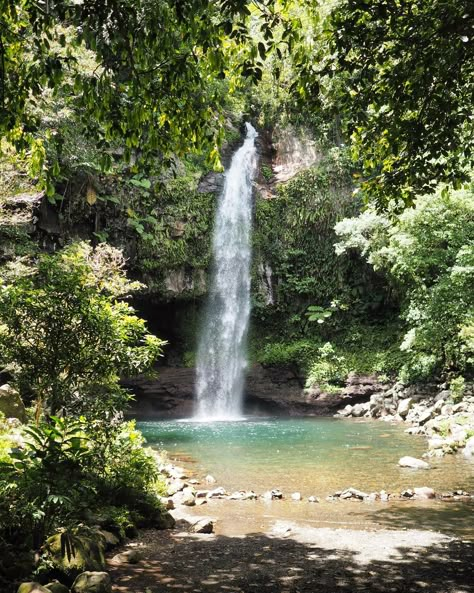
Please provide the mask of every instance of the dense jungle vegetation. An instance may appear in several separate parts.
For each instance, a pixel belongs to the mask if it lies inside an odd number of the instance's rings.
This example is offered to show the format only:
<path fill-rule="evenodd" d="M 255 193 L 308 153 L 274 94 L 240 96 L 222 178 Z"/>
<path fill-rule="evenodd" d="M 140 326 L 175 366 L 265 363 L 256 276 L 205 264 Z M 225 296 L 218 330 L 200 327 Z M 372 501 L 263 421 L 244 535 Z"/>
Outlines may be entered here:
<path fill-rule="evenodd" d="M 0 415 L 0 585 L 35 572 L 42 579 L 63 571 L 71 581 L 74 574 L 59 554 L 74 540 L 89 541 L 93 525 L 103 524 L 123 538 L 146 520 L 161 526 L 168 521 L 158 499 L 161 487 L 154 461 L 133 424 L 122 419 L 130 395 L 119 380 L 152 370 L 162 353 L 172 349 L 182 364 L 193 364 L 197 310 L 205 292 L 217 188 L 200 182 L 216 178 L 241 138 L 241 124 L 248 118 L 259 128 L 261 153 L 254 211 L 253 323 L 249 346 L 254 363 L 293 366 L 309 386 L 317 384 L 329 392 L 341 389 L 348 372 L 379 373 L 406 383 L 439 379 L 458 383 L 472 377 L 474 357 L 474 183 L 473 179 L 474 5 L 470 0 L 252 0 L 178 0 L 56 0 L 0 0 L 0 366 L 3 389 L 20 420 L 6 420 L 13 408 Z M 273 168 L 272 141 L 284 132 L 311 138 L 318 158 L 286 182 L 279 182 Z M 136 309 L 145 298 L 156 304 L 180 301 L 185 312 L 177 322 L 178 343 L 167 344 L 152 334 Z M 270 286 L 264 284 L 268 268 L 271 272 Z"/>

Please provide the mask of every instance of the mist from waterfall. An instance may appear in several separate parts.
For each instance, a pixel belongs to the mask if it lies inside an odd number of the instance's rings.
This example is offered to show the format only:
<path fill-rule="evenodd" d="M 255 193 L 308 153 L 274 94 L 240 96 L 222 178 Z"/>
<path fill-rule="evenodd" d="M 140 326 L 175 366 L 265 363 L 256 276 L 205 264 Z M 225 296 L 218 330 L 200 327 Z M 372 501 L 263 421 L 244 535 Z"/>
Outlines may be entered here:
<path fill-rule="evenodd" d="M 247 134 L 243 145 L 237 150 L 225 175 L 225 185 L 217 208 L 213 239 L 213 257 L 212 276 L 204 320 L 200 335 L 197 356 L 196 404 L 195 417 L 200 420 L 225 420 L 239 418 L 242 414 L 242 405 L 245 369 L 247 365 L 246 342 L 250 310 L 251 225 L 252 221 L 252 186 L 257 164 L 255 141 L 257 133 L 250 123 L 246 123 Z"/>

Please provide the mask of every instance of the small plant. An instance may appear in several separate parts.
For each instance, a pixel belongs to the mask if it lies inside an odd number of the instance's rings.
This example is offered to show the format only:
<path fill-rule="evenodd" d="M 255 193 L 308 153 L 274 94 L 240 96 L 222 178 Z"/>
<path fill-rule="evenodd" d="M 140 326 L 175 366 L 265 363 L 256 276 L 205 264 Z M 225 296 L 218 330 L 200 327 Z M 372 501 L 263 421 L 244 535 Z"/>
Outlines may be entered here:
<path fill-rule="evenodd" d="M 465 390 L 465 380 L 463 376 L 459 376 L 452 380 L 450 384 L 450 392 L 454 403 L 460 402 L 463 398 Z"/>
<path fill-rule="evenodd" d="M 318 349 L 318 357 L 311 367 L 307 379 L 307 388 L 316 385 L 329 392 L 337 392 L 338 388 L 342 387 L 348 372 L 347 363 L 345 357 L 337 354 L 332 344 L 328 342 Z"/>
<path fill-rule="evenodd" d="M 264 178 L 267 182 L 271 180 L 273 176 L 273 172 L 272 167 L 266 164 L 262 164 L 261 167 L 261 173 Z"/>
<path fill-rule="evenodd" d="M 437 425 L 436 429 L 439 434 L 443 437 L 446 438 L 450 435 L 451 425 L 451 424 L 450 420 L 441 420 Z"/>

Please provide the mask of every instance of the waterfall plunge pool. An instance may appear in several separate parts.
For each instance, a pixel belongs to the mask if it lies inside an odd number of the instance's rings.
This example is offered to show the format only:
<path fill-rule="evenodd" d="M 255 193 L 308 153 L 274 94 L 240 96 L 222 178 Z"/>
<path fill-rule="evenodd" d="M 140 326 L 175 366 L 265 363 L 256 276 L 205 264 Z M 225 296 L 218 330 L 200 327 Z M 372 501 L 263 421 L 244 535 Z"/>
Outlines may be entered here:
<path fill-rule="evenodd" d="M 421 457 L 427 446 L 426 439 L 405 434 L 402 427 L 378 421 L 328 418 L 324 417 L 298 418 L 258 418 L 239 421 L 205 423 L 172 421 L 139 422 L 138 426 L 152 447 L 168 451 L 169 460 L 183 466 L 198 480 L 211 473 L 219 485 L 231 492 L 239 489 L 252 490 L 259 494 L 276 487 L 285 494 L 285 500 L 266 503 L 262 501 L 233 501 L 231 517 L 226 514 L 226 533 L 247 533 L 257 530 L 270 521 L 284 518 L 319 526 L 427 528 L 474 539 L 474 527 L 472 520 L 473 504 L 441 501 L 415 501 L 363 503 L 347 501 L 327 502 L 324 498 L 334 492 L 351 486 L 366 492 L 385 490 L 396 494 L 407 488 L 429 486 L 439 493 L 461 489 L 474 492 L 474 463 L 457 455 L 430 460 L 431 470 L 413 470 L 397 466 L 399 458 L 406 455 Z M 302 492 L 303 502 L 291 501 L 290 494 L 296 491 Z M 305 499 L 313 494 L 322 502 L 310 504 Z M 227 501 L 210 501 L 209 507 L 221 505 Z M 211 510 L 199 507 L 197 514 L 207 514 Z"/>

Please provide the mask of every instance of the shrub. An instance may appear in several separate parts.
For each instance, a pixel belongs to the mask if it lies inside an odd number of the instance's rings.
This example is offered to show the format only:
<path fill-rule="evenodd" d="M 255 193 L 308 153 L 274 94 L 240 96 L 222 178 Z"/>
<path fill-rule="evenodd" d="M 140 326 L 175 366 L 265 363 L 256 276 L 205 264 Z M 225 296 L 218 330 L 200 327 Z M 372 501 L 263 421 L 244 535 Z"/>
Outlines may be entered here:
<path fill-rule="evenodd" d="M 7 462 L 10 458 L 11 448 L 13 444 L 10 438 L 10 428 L 6 421 L 4 414 L 0 411 L 0 463 Z"/>
<path fill-rule="evenodd" d="M 107 245 L 102 245 L 93 250 L 87 243 L 76 243 L 55 255 L 42 255 L 35 261 L 21 260 L 4 268 L 0 277 L 0 356 L 14 376 L 14 381 L 24 399 L 36 401 L 38 413 L 43 406 L 52 416 L 62 409 L 69 413 L 94 415 L 109 414 L 112 409 L 122 409 L 127 398 L 119 383 L 120 376 L 134 374 L 148 369 L 161 353 L 163 342 L 146 331 L 145 323 L 123 299 L 126 295 L 140 287 L 138 283 L 128 281 L 124 272 L 124 259 L 119 251 Z"/>
<path fill-rule="evenodd" d="M 453 379 L 450 384 L 450 391 L 452 399 L 456 403 L 460 402 L 463 398 L 465 390 L 465 381 L 464 377 L 460 376 Z"/>
<path fill-rule="evenodd" d="M 257 361 L 264 365 L 275 366 L 290 366 L 295 368 L 298 372 L 306 370 L 310 362 L 314 357 L 320 344 L 310 340 L 297 340 L 290 342 L 271 342 L 264 345 L 259 352 L 257 356 Z"/>
<path fill-rule="evenodd" d="M 46 538 L 58 528 L 73 526 L 87 519 L 91 509 L 101 510 L 105 506 L 122 507 L 130 522 L 134 516 L 138 522 L 148 515 L 151 519 L 162 511 L 157 494 L 158 471 L 152 455 L 143 447 L 144 439 L 132 422 L 108 426 L 107 430 L 95 420 L 90 424 L 84 419 L 59 418 L 53 416 L 48 423 L 42 423 L 36 427 L 29 426 L 25 430 L 25 448 L 11 452 L 11 458 L 0 466 L 0 539 L 13 542 L 19 539 L 29 541 L 32 548 L 38 548 Z"/>
<path fill-rule="evenodd" d="M 344 356 L 337 354 L 335 348 L 331 343 L 328 342 L 318 349 L 318 357 L 311 365 L 306 382 L 306 385 L 309 387 L 316 384 L 324 390 L 334 391 L 333 387 L 340 387 L 343 385 L 348 372 L 347 362 Z"/>
<path fill-rule="evenodd" d="M 366 213 L 355 219 L 346 220 L 336 225 L 336 231 L 342 239 L 338 246 L 338 252 L 356 248 L 362 252 L 375 269 L 385 272 L 402 298 L 402 315 L 406 322 L 407 330 L 401 346 L 407 354 L 407 361 L 400 378 L 406 381 L 425 379 L 439 372 L 472 372 L 474 357 L 473 323 L 474 313 L 474 251 L 472 246 L 474 239 L 474 187 L 469 189 L 450 193 L 441 187 L 435 196 L 419 197 L 415 209 L 406 210 L 398 219 L 389 220 L 374 213 Z"/>

